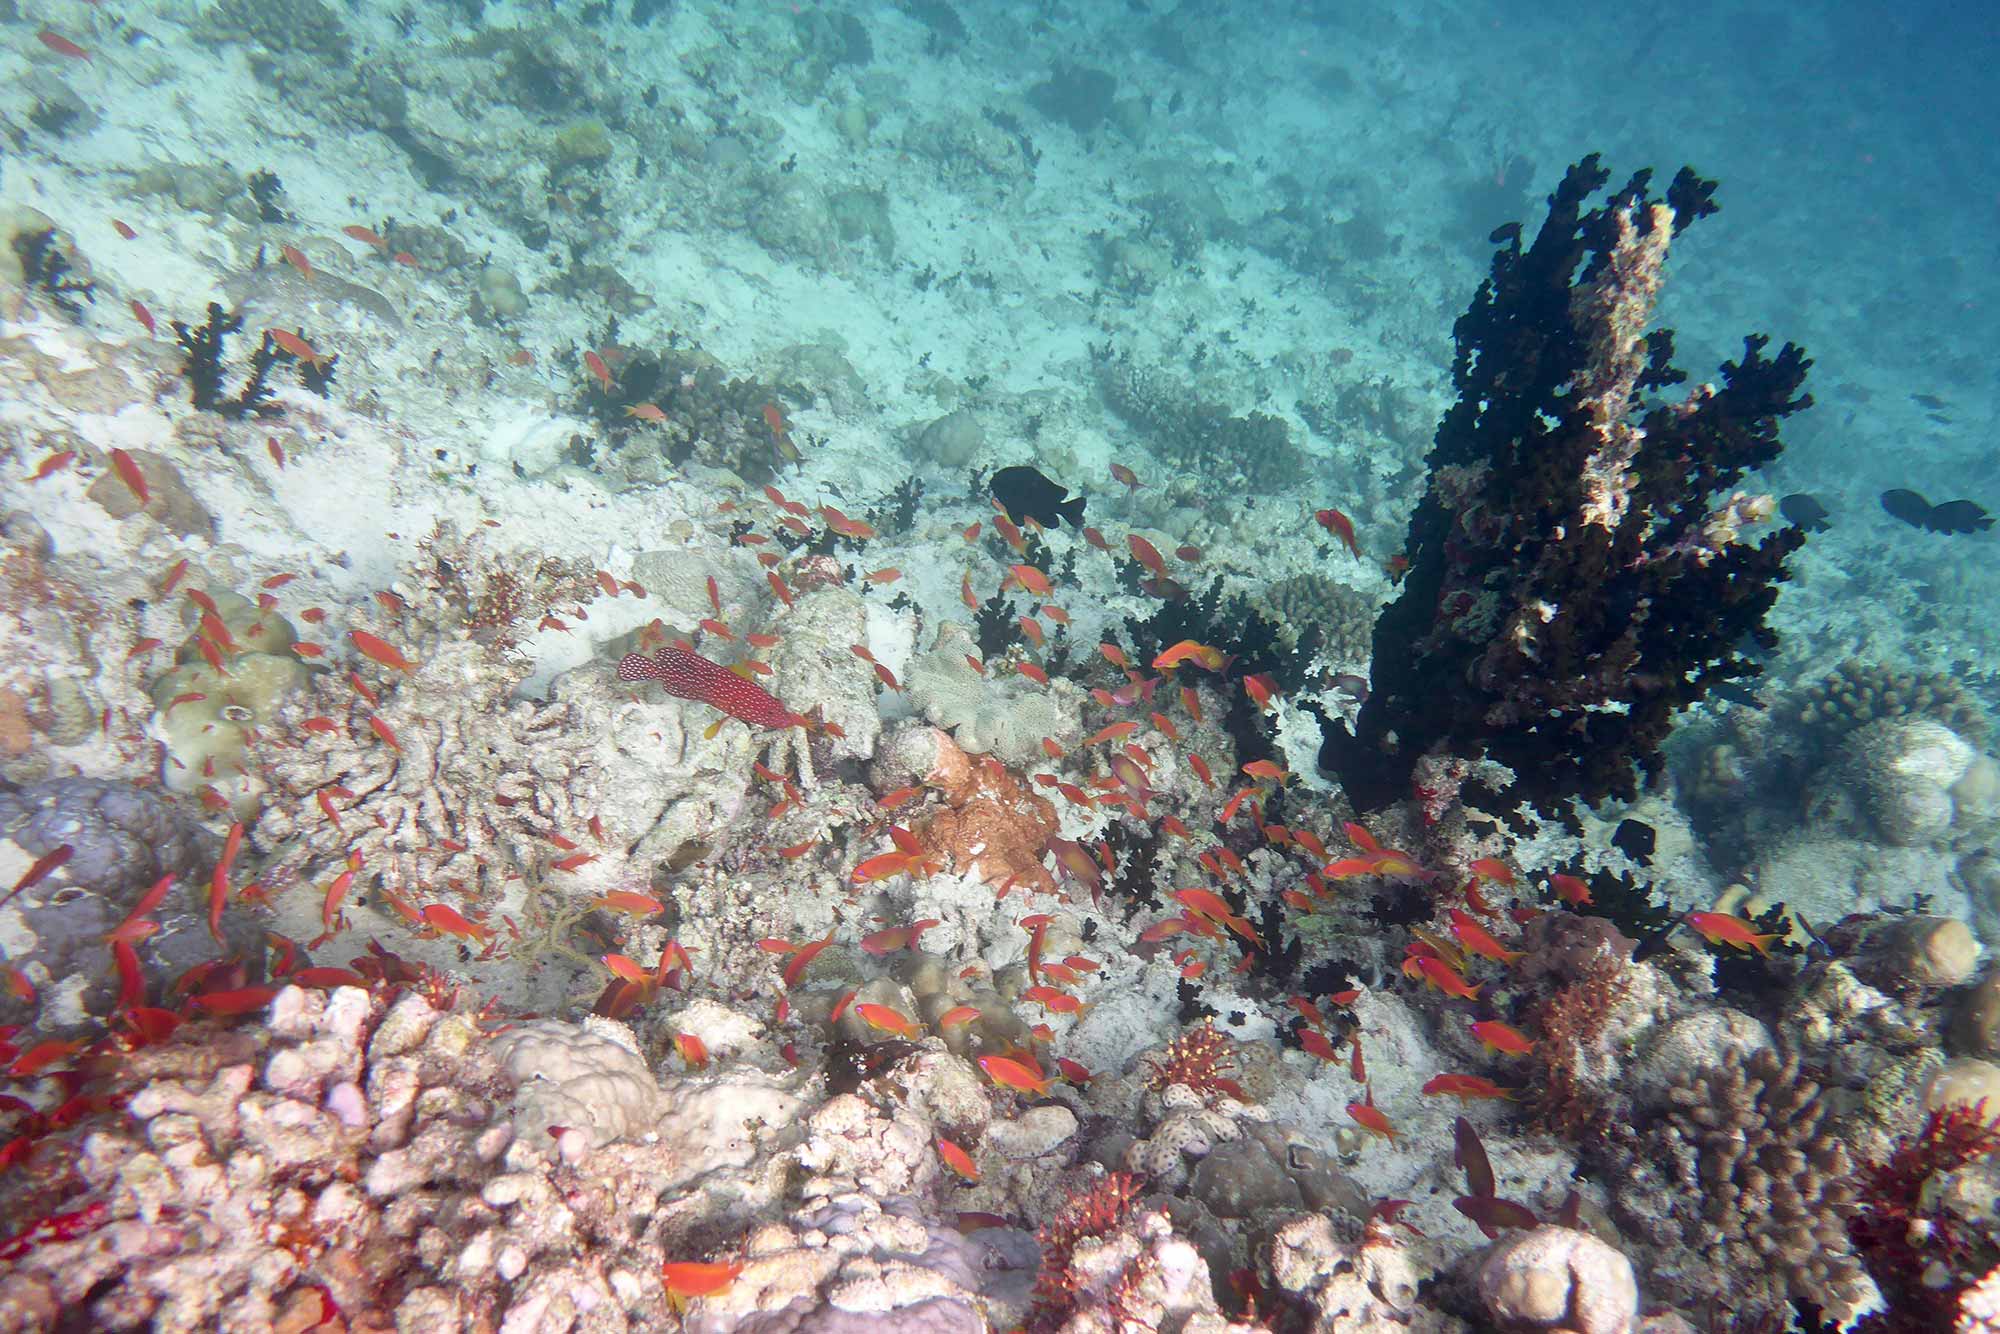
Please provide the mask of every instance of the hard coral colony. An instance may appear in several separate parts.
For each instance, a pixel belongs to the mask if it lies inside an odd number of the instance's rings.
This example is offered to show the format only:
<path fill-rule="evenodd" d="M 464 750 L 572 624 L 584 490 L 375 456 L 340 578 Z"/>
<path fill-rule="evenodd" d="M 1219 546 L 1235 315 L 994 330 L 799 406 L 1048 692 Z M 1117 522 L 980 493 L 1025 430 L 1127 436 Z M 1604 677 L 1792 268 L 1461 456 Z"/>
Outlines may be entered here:
<path fill-rule="evenodd" d="M 1668 253 L 1718 208 L 1714 181 L 1547 164 L 1603 119 L 1581 93 L 1523 99 L 1546 67 L 1621 70 L 1621 111 L 1705 143 L 1710 109 L 1745 135 L 1729 156 L 1818 175 L 1768 128 L 1803 106 L 1812 137 L 1895 100 L 1857 71 L 1811 80 L 1633 60 L 1685 40 L 1572 25 L 1560 63 L 1527 23 L 1482 28 L 1479 58 L 1437 44 L 1446 26 L 1180 5 L 1017 16 L 981 6 L 419 6 L 221 3 L 0 14 L 12 163 L 0 192 L 0 1330 L 1113 1331 L 2000 1331 L 2000 969 L 2000 757 L 1991 752 L 1993 540 L 1961 423 L 1992 418 L 1952 263 L 1904 265 L 1894 302 L 1833 300 L 1863 228 L 1794 229 L 1785 284 L 1753 269 L 1665 289 Z M 1856 479 L 1826 471 L 1801 348 L 1749 335 L 1711 383 L 1689 383 L 1660 309 L 1706 339 L 1770 297 L 1812 322 Z M 1866 199 L 1805 198 L 1813 217 L 1898 217 L 1899 240 L 1965 249 L 1966 216 L 1923 214 L 1925 153 L 1869 153 Z M 1456 241 L 1499 224 L 1446 362 L 1435 312 L 1464 299 Z M 216 98 L 246 77 L 261 133 L 217 140 Z M 1811 46 L 1818 28 L 1739 23 L 1733 42 Z M 1372 133 L 1296 139 L 1295 106 Z M 1454 134 L 1405 109 L 1449 92 Z M 1898 382 L 1940 366 L 1951 392 Z"/>

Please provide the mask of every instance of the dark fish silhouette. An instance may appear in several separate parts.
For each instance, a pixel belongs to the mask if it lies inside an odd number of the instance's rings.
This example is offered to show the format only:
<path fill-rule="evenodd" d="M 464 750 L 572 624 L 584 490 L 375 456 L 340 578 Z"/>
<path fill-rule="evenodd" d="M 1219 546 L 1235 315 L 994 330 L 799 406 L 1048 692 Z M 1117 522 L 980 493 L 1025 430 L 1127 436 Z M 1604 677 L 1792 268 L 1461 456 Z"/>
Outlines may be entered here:
<path fill-rule="evenodd" d="M 1827 531 L 1830 514 L 1815 496 L 1807 493 L 1794 493 L 1783 497 L 1779 501 L 1780 514 L 1788 521 L 1808 533 Z"/>
<path fill-rule="evenodd" d="M 1994 520 L 1983 507 L 1969 500 L 1961 499 L 1932 505 L 1919 493 L 1904 488 L 1882 492 L 1881 505 L 1887 513 L 1905 523 L 1937 533 L 1967 533 L 1992 528 Z"/>
<path fill-rule="evenodd" d="M 1067 519 L 1072 526 L 1081 528 L 1086 500 L 1080 496 L 1068 499 L 1068 488 L 1052 481 L 1030 466 L 1014 466 L 1000 470 L 991 479 L 990 490 L 1005 509 L 1010 520 L 1018 525 L 1031 517 L 1046 528 L 1058 528 L 1060 519 Z"/>
<path fill-rule="evenodd" d="M 1612 844 L 1641 866 L 1649 865 L 1656 846 L 1656 831 L 1649 825 L 1636 819 L 1626 818 L 1618 826 L 1611 839 Z"/>

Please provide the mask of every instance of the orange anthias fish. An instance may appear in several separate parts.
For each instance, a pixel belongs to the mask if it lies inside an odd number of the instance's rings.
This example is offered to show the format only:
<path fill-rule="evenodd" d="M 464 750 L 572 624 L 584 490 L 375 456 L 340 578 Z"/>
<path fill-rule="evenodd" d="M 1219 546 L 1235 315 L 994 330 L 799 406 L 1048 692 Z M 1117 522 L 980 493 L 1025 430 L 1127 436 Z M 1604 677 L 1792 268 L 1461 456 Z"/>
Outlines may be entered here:
<path fill-rule="evenodd" d="M 662 1265 L 662 1279 L 670 1304 L 679 1312 L 689 1299 L 715 1295 L 728 1289 L 744 1268 L 740 1263 L 671 1262 Z"/>
<path fill-rule="evenodd" d="M 854 1005 L 854 1012 L 871 1027 L 905 1038 L 914 1038 L 922 1032 L 913 1020 L 888 1006 L 864 1002 Z"/>
<path fill-rule="evenodd" d="M 1114 479 L 1128 488 L 1128 495 L 1146 485 L 1139 481 L 1135 473 L 1127 466 L 1115 462 L 1110 464 L 1110 472 Z"/>
<path fill-rule="evenodd" d="M 888 928 L 865 937 L 860 943 L 861 950 L 872 955 L 881 956 L 901 950 L 915 947 L 922 933 L 941 924 L 940 919 L 923 919 L 904 926 Z"/>
<path fill-rule="evenodd" d="M 1152 666 L 1157 670 L 1169 670 L 1182 662 L 1192 660 L 1208 671 L 1221 671 L 1227 659 L 1221 650 L 1192 640 L 1182 640 L 1162 651 L 1153 661 Z"/>
<path fill-rule="evenodd" d="M 1134 559 L 1157 576 L 1164 578 L 1166 574 L 1164 559 L 1156 548 L 1149 542 L 1137 534 L 1128 534 L 1128 547 Z"/>
<path fill-rule="evenodd" d="M 1018 585 L 1034 597 L 1046 597 L 1052 594 L 1052 585 L 1047 575 L 1038 568 L 1027 564 L 1017 563 L 1009 566 L 1009 573 L 1002 585 L 1002 592 L 1010 585 Z"/>
<path fill-rule="evenodd" d="M 421 914 L 426 924 L 443 933 L 473 940 L 483 944 L 493 937 L 492 930 L 471 921 L 450 906 L 442 904 L 430 904 L 423 908 Z"/>
<path fill-rule="evenodd" d="M 1437 1075 L 1423 1085 L 1421 1090 L 1423 1094 L 1435 1096 L 1454 1096 L 1467 1101 L 1478 1099 L 1513 1099 L 1515 1094 L 1484 1077 L 1466 1074 L 1448 1073 Z"/>
<path fill-rule="evenodd" d="M 1717 912 L 1689 912 L 1686 922 L 1712 944 L 1727 945 L 1737 950 L 1755 949 L 1761 954 L 1767 954 L 1770 943 L 1781 938 L 1781 933 L 1758 934 L 1752 924 L 1736 916 Z"/>
<path fill-rule="evenodd" d="M 976 1165 L 965 1149 L 949 1140 L 939 1137 L 936 1142 L 940 1158 L 956 1173 L 967 1181 L 976 1182 L 980 1179 L 980 1174 Z"/>
<path fill-rule="evenodd" d="M 868 540 L 877 536 L 877 530 L 863 521 L 851 518 L 835 507 L 821 504 L 819 512 L 830 528 L 839 535 L 858 540 Z"/>
<path fill-rule="evenodd" d="M 1406 972 L 1421 978 L 1451 998 L 1471 1000 L 1477 998 L 1481 988 L 1470 984 L 1443 959 L 1427 954 L 1407 957 L 1404 966 Z"/>
<path fill-rule="evenodd" d="M 1576 876 L 1560 873 L 1550 873 L 1549 878 L 1551 888 L 1562 901 L 1573 906 L 1589 906 L 1593 903 L 1591 888 L 1587 882 Z"/>
<path fill-rule="evenodd" d="M 607 363 L 596 351 L 586 349 L 583 354 L 583 360 L 588 371 L 599 384 L 603 392 L 610 393 L 613 387 L 613 377 Z"/>
<path fill-rule="evenodd" d="M 398 671 L 407 672 L 412 670 L 412 666 L 394 646 L 367 631 L 355 629 L 349 632 L 350 639 L 359 651 L 374 661 Z"/>
<path fill-rule="evenodd" d="M 1194 914 L 1225 928 L 1251 943 L 1261 947 L 1261 941 L 1250 922 L 1245 918 L 1232 912 L 1225 901 L 1212 891 L 1200 888 L 1176 890 L 1171 896 Z"/>
<path fill-rule="evenodd" d="M 265 332 L 273 343 L 284 352 L 300 361 L 308 363 L 316 367 L 326 360 L 325 356 L 302 336 L 292 331 L 281 329 L 270 329 Z"/>
<path fill-rule="evenodd" d="M 1365 1101 L 1346 1104 L 1346 1111 L 1355 1122 L 1370 1133 L 1395 1143 L 1398 1133 L 1385 1115 L 1372 1104 L 1372 1089 Z"/>
<path fill-rule="evenodd" d="M 1471 953 L 1493 961 L 1508 964 L 1524 956 L 1523 952 L 1506 949 L 1468 914 L 1454 907 L 1448 913 L 1450 928 L 1454 936 Z"/>
<path fill-rule="evenodd" d="M 1315 518 L 1328 532 L 1336 536 L 1349 550 L 1358 559 L 1362 554 L 1358 545 L 1351 520 L 1335 507 L 1316 511 Z"/>
<path fill-rule="evenodd" d="M 1491 1050 L 1501 1054 L 1524 1055 L 1533 1050 L 1534 1042 L 1508 1024 L 1494 1020 L 1473 1022 L 1470 1027 L 1474 1035 Z"/>
<path fill-rule="evenodd" d="M 1496 858 L 1479 858 L 1470 863 L 1469 869 L 1477 878 L 1493 881 L 1504 886 L 1512 886 L 1515 882 L 1514 871 Z"/>
<path fill-rule="evenodd" d="M 987 1055 L 979 1058 L 977 1063 L 984 1072 L 998 1084 L 1020 1091 L 1046 1095 L 1053 1081 L 1041 1075 L 1020 1060 L 996 1055 Z"/>

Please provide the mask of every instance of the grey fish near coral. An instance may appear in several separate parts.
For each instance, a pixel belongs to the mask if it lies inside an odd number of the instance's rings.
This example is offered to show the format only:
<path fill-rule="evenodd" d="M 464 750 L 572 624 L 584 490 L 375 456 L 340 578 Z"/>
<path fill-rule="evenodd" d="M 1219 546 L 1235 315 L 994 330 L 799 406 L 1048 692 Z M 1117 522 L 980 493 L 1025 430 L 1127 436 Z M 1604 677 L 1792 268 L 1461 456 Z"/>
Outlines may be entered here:
<path fill-rule="evenodd" d="M 1808 533 L 1824 532 L 1829 529 L 1829 512 L 1815 496 L 1807 493 L 1792 493 L 1781 498 L 1779 502 L 1780 513 L 1788 521 Z"/>
<path fill-rule="evenodd" d="M 1966 533 L 1985 530 L 1993 526 L 1994 520 L 1983 507 L 1969 500 L 1960 499 L 1932 505 L 1919 493 L 1905 488 L 1882 492 L 1881 505 L 1890 515 L 1910 525 L 1943 534 Z"/>

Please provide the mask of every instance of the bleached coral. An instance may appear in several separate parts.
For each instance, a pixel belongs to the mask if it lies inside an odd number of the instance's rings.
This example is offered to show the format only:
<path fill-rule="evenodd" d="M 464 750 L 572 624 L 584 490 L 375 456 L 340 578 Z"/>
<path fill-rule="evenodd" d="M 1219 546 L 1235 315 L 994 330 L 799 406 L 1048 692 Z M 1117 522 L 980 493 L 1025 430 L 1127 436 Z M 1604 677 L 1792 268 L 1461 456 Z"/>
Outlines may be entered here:
<path fill-rule="evenodd" d="M 1068 749 L 1080 739 L 1085 693 L 1067 678 L 1053 678 L 1045 688 L 1017 674 L 992 671 L 982 676 L 966 659 L 978 651 L 967 629 L 951 621 L 941 626 L 932 650 L 912 662 L 905 685 L 911 700 L 927 719 L 950 732 L 961 747 L 972 754 L 991 754 L 1011 767 L 1034 763 L 1045 737 Z"/>
<path fill-rule="evenodd" d="M 837 759 L 867 759 L 873 755 L 882 729 L 873 668 L 847 647 L 867 642 L 866 609 L 861 597 L 845 586 L 830 586 L 799 593 L 771 627 L 781 638 L 768 655 L 773 671 L 766 687 L 796 713 L 816 712 L 822 721 L 835 725 L 840 736 L 790 729 L 772 735 L 774 768 L 796 767 L 805 786 L 817 786 L 820 769 Z M 823 748 L 825 754 L 816 762 L 814 753 Z"/>
<path fill-rule="evenodd" d="M 659 1091 L 651 1071 L 628 1035 L 602 1020 L 593 1028 L 547 1018 L 518 1022 L 493 1042 L 493 1051 L 515 1085 L 514 1123 L 518 1132 L 533 1137 L 555 1127 L 588 1129 L 594 1148 L 640 1133 L 654 1121 L 659 1109 Z"/>
<path fill-rule="evenodd" d="M 1419 1289 L 1435 1276 L 1442 1251 L 1438 1243 L 1378 1220 L 1358 1228 L 1351 1224 L 1344 1228 L 1323 1213 L 1288 1221 L 1276 1232 L 1263 1257 L 1275 1287 L 1300 1299 L 1309 1310 L 1312 1334 L 1370 1334 L 1387 1328 L 1415 1334 L 1461 1334 L 1469 1328 L 1462 1321 L 1422 1301 Z"/>
<path fill-rule="evenodd" d="M 361 627 L 396 646 L 411 666 L 409 672 L 374 672 L 376 704 L 361 698 L 343 673 L 322 675 L 301 712 L 343 720 L 335 732 L 298 732 L 296 747 L 275 758 L 268 769 L 277 799 L 253 833 L 259 850 L 280 853 L 289 868 L 359 852 L 365 866 L 399 889 L 433 883 L 457 884 L 466 902 L 493 902 L 506 879 L 548 849 L 547 835 L 582 829 L 597 785 L 591 736 L 578 734 L 572 704 L 515 699 L 529 665 L 508 650 L 524 616 L 562 593 L 577 597 L 584 585 L 575 571 L 498 557 L 442 527 L 394 591 L 395 618 Z M 332 819 L 322 800 L 344 816 Z"/>
<path fill-rule="evenodd" d="M 468 1321 L 515 1329 L 567 1327 L 561 1312 L 598 1331 L 661 1328 L 669 1315 L 660 1265 L 741 1230 L 776 1201 L 782 1178 L 776 1138 L 791 1106 L 732 1086 L 670 1083 L 664 1103 L 708 1106 L 695 1120 L 661 1123 L 662 1133 L 591 1149 L 583 1139 L 519 1133 L 505 1110 L 515 1079 L 474 1017 L 435 1010 L 421 998 L 344 988 L 328 994 L 289 988 L 278 994 L 263 1025 L 197 1031 L 135 1052 L 117 1076 L 126 1107 L 84 1116 L 67 1151 L 49 1155 L 53 1170 L 0 1181 L 8 1214 L 75 1213 L 68 1237 L 42 1236 L 0 1260 L 0 1328 L 46 1331 L 62 1320 L 100 1330 L 210 1331 L 308 1327 L 324 1295 L 354 1328 L 462 1328 Z M 603 1050 L 536 1034 L 516 1041 L 515 1056 L 538 1050 L 543 1068 L 582 1069 Z M 613 1058 L 624 1076 L 643 1078 L 644 1064 Z"/>
<path fill-rule="evenodd" d="M 910 1334 L 977 1334 L 987 1328 L 979 1286 L 986 1249 L 943 1224 L 920 1202 L 940 1172 L 927 1125 L 910 1114 L 877 1110 L 857 1096 L 841 1094 L 808 1115 L 794 1158 L 810 1174 L 801 1186 L 802 1202 L 787 1219 L 754 1230 L 746 1242 L 743 1271 L 727 1291 L 705 1300 L 687 1324 L 693 1334 L 835 1334 L 900 1331 Z"/>

